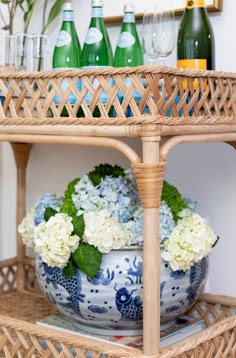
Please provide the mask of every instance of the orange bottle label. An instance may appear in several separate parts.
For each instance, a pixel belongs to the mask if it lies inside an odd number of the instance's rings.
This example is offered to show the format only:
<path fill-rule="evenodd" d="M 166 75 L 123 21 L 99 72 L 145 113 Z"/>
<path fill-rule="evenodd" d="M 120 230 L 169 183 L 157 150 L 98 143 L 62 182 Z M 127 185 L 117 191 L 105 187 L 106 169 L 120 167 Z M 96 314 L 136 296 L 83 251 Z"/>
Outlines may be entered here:
<path fill-rule="evenodd" d="M 182 60 L 177 60 L 177 67 L 180 68 L 185 68 L 197 70 L 206 70 L 207 68 L 207 63 L 206 59 L 186 59 Z"/>
<path fill-rule="evenodd" d="M 191 9 L 195 7 L 201 7 L 205 8 L 206 6 L 205 4 L 205 0 L 186 0 L 186 7 L 187 9 Z"/>
<path fill-rule="evenodd" d="M 188 59 L 184 60 L 177 60 L 177 67 L 180 68 L 186 68 L 194 70 L 206 70 L 207 68 L 207 63 L 206 59 Z M 197 78 L 195 81 L 194 79 L 194 89 L 197 89 L 199 85 Z M 184 80 L 183 83 L 183 88 L 186 89 L 187 85 L 187 80 Z M 204 88 L 206 88 L 207 82 L 207 80 L 204 80 Z"/>

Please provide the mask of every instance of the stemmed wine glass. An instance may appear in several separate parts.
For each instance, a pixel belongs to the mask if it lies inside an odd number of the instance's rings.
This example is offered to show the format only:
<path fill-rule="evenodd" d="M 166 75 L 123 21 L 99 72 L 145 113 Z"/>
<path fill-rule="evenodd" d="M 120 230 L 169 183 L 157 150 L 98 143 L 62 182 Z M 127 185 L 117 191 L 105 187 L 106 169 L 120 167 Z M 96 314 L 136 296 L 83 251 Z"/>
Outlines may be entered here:
<path fill-rule="evenodd" d="M 154 9 L 149 8 L 151 9 L 146 9 L 144 10 L 142 26 L 142 45 L 144 57 L 146 58 L 149 64 L 153 64 L 157 61 L 158 57 L 156 45 L 156 16 L 154 10 Z"/>
<path fill-rule="evenodd" d="M 174 11 L 173 0 L 160 0 L 158 4 L 155 8 L 155 17 L 154 26 L 155 28 L 153 32 L 155 33 L 155 40 L 154 47 L 155 47 L 154 51 L 158 56 L 161 64 L 166 65 L 166 60 L 169 55 L 174 51 L 175 45 L 175 18 Z"/>

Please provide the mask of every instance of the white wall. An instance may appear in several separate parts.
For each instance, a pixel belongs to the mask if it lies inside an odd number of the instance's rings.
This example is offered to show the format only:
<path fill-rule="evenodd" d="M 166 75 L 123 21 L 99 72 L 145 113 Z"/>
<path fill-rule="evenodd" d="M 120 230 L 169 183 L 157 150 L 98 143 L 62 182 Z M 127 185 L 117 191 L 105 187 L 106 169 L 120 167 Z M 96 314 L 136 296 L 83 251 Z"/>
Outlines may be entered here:
<path fill-rule="evenodd" d="M 178 145 L 170 154 L 166 174 L 166 178 L 178 187 L 186 196 L 190 196 L 199 202 L 199 212 L 206 216 L 217 234 L 222 238 L 210 256 L 211 266 L 207 288 L 211 292 L 236 296 L 236 281 L 234 277 L 236 270 L 236 242 L 235 238 L 236 226 L 235 214 L 236 192 L 235 180 L 236 176 L 236 153 L 230 146 L 220 143 L 200 144 Z M 101 162 L 115 163 L 127 166 L 128 162 L 116 151 L 94 148 L 74 147 L 55 145 L 35 145 L 30 158 L 27 179 L 27 201 L 28 209 L 44 192 L 53 191 L 62 193 L 67 181 L 92 168 L 94 164 Z M 5 142 L 2 147 L 2 162 L 3 170 L 0 175 L 2 187 L 1 197 L 2 211 L 0 225 L 3 240 L 0 247 L 0 257 L 5 258 L 15 255 L 14 235 L 15 231 L 14 223 L 15 171 L 10 145 Z M 216 69 L 226 71 L 236 71 L 236 45 L 234 39 L 236 33 L 235 26 L 235 19 L 236 5 L 235 0 L 223 0 L 224 9 L 222 13 L 210 14 L 216 41 Z M 77 1 L 76 14 L 76 24 L 80 40 L 82 45 L 89 20 L 90 12 L 88 0 Z M 108 30 L 114 48 L 120 30 L 120 26 L 109 25 Z M 52 51 L 60 24 L 60 18 L 49 30 Z M 126 140 L 140 152 L 141 148 L 139 140 Z M 169 65 L 175 65 L 175 52 L 169 61 Z M 177 27 L 180 19 L 176 19 Z M 137 28 L 140 32 L 140 23 Z"/>

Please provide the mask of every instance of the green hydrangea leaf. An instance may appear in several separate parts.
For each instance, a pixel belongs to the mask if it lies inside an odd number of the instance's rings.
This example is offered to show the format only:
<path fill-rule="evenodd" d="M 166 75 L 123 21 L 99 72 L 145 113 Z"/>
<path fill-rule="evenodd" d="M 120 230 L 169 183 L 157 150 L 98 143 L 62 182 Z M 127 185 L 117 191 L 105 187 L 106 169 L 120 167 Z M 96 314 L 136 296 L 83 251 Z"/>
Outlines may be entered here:
<path fill-rule="evenodd" d="M 84 219 L 83 215 L 79 215 L 81 216 L 73 216 L 72 219 L 72 223 L 74 227 L 74 229 L 73 234 L 77 235 L 81 238 L 83 237 L 85 226 Z"/>
<path fill-rule="evenodd" d="M 90 277 L 92 278 L 96 275 L 100 268 L 102 257 L 102 255 L 100 251 L 95 247 L 86 243 L 81 243 L 75 251 L 71 255 L 73 264 Z"/>
<path fill-rule="evenodd" d="M 67 188 L 64 193 L 64 201 L 60 209 L 61 214 L 62 213 L 66 213 L 71 216 L 75 216 L 77 214 L 77 210 L 73 203 L 72 196 L 75 192 L 75 186 L 80 180 L 80 178 L 75 178 L 75 179 L 69 182 L 67 186 Z"/>
<path fill-rule="evenodd" d="M 75 192 L 75 186 L 80 180 L 80 178 L 75 178 L 75 179 L 69 182 L 67 186 L 67 188 L 64 194 L 65 199 L 70 198 L 71 198 L 72 194 L 76 193 Z"/>
<path fill-rule="evenodd" d="M 63 268 L 63 273 L 66 278 L 72 278 L 74 275 L 74 270 L 73 265 L 71 257 L 68 262 L 66 267 Z"/>
<path fill-rule="evenodd" d="M 72 217 L 76 215 L 77 213 L 77 209 L 75 207 L 73 202 L 71 198 L 66 198 L 68 199 L 64 199 L 64 201 L 61 207 L 60 206 L 60 211 L 61 213 L 65 213 Z"/>
<path fill-rule="evenodd" d="M 48 207 L 47 209 L 46 207 L 44 214 L 44 218 L 46 222 L 50 219 L 50 217 L 54 216 L 57 212 L 56 210 L 50 207 Z"/>
<path fill-rule="evenodd" d="M 162 191 L 161 200 L 166 202 L 166 203 L 169 207 L 170 208 L 173 215 L 173 217 L 176 223 L 177 223 L 178 219 L 179 219 L 178 214 L 179 212 L 188 206 L 186 201 L 180 193 L 177 188 L 166 181 L 163 182 L 163 187 Z"/>
<path fill-rule="evenodd" d="M 111 166 L 113 165 L 107 164 L 101 164 L 97 166 L 95 166 L 95 169 L 88 174 L 89 179 L 90 179 L 94 186 L 96 186 L 100 184 L 101 180 L 105 178 L 107 176 L 111 176 L 115 177 L 124 176 L 124 169 L 117 165 Z"/>

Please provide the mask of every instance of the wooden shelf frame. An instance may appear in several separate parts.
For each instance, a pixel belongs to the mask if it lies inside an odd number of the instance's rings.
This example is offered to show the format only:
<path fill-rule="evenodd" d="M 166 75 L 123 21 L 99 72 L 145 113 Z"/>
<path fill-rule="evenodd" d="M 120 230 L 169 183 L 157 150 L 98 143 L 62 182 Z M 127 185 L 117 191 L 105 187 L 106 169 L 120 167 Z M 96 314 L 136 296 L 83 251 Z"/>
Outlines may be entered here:
<path fill-rule="evenodd" d="M 159 234 L 159 216 L 160 198 L 168 154 L 173 147 L 179 143 L 208 142 L 226 142 L 233 146 L 236 141 L 236 74 L 211 71 L 200 71 L 180 70 L 157 66 L 141 66 L 136 68 L 103 70 L 30 73 L 0 73 L 0 92 L 4 97 L 4 102 L 0 107 L 0 141 L 7 141 L 11 143 L 17 168 L 17 224 L 20 223 L 25 214 L 26 175 L 27 165 L 33 143 L 98 146 L 116 149 L 128 159 L 136 177 L 141 199 L 144 209 L 144 238 L 143 261 L 144 290 L 143 299 L 144 310 L 143 331 L 144 348 L 142 354 L 146 357 L 162 357 L 160 350 L 160 274 L 159 259 L 160 255 Z M 27 276 L 25 272 L 25 264 L 27 260 L 22 242 L 18 235 L 17 242 L 17 267 L 16 290 L 23 293 L 27 285 Z M 142 158 L 135 152 L 132 147 L 123 142 L 121 137 L 132 138 L 139 138 L 142 143 Z M 68 98 L 72 91 L 77 97 L 77 104 L 71 105 Z M 59 85 L 66 80 L 69 87 L 64 93 Z M 134 96 L 136 89 L 141 94 L 140 103 L 136 103 Z M 105 91 L 107 99 L 105 106 L 100 99 L 100 94 Z M 57 93 L 62 101 L 57 107 L 53 101 Z M 98 107 L 100 112 L 101 118 L 93 118 L 93 112 Z M 131 85 L 127 87 L 124 84 L 124 77 L 130 77 Z M 84 118 L 77 118 L 77 112 L 82 107 Z M 94 78 L 100 82 L 97 89 L 93 88 Z M 86 102 L 87 93 L 92 94 L 91 103 Z M 164 83 L 161 93 L 158 85 L 160 79 Z M 133 113 L 133 117 L 125 117 L 128 110 Z M 123 101 L 119 101 L 119 92 L 123 92 Z M 110 117 L 111 109 L 115 111 L 116 116 Z M 78 81 L 84 84 L 78 91 Z M 69 117 L 62 116 L 65 109 Z M 164 144 L 159 144 L 165 136 Z M 114 83 L 110 87 L 110 78 Z"/>

